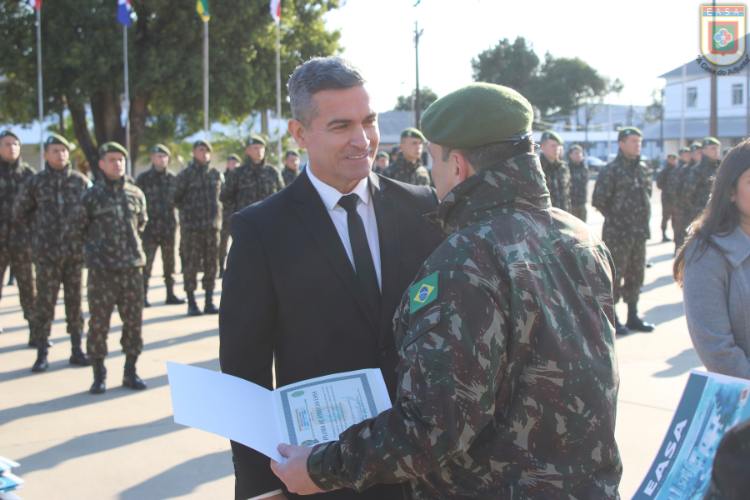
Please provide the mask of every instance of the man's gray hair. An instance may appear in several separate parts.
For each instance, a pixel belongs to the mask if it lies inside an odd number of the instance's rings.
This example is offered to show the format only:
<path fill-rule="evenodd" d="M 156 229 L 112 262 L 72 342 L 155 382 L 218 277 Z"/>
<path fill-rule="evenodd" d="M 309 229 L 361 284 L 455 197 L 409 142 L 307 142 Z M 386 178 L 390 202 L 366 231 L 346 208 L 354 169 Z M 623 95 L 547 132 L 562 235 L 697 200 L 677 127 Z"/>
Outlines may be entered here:
<path fill-rule="evenodd" d="M 318 109 L 313 97 L 315 93 L 325 90 L 344 90 L 362 84 L 366 82 L 359 69 L 347 60 L 337 57 L 315 57 L 298 66 L 291 76 L 287 85 L 291 103 L 292 116 L 308 128 L 313 119 L 317 116 Z"/>

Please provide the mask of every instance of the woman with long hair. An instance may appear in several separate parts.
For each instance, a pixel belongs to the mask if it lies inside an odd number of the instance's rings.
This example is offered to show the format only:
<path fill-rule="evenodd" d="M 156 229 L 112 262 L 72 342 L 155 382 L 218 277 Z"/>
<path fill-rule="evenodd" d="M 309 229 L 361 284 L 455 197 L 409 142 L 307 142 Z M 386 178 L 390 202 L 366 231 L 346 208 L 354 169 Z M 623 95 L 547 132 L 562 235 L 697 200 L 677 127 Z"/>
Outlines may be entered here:
<path fill-rule="evenodd" d="M 746 140 L 729 152 L 719 167 L 707 207 L 693 224 L 691 233 L 676 257 L 673 270 L 674 278 L 683 288 L 684 304 L 689 332 L 698 356 L 709 371 L 742 378 L 750 379 L 750 140 Z"/>

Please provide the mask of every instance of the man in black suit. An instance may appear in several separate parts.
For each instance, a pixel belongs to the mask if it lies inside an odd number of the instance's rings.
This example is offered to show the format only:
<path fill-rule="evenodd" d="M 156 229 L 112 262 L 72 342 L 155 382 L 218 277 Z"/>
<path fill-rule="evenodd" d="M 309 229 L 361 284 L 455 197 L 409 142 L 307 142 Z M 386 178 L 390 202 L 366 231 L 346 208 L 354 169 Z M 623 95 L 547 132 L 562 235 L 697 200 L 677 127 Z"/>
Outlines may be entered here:
<path fill-rule="evenodd" d="M 367 368 L 381 368 L 391 398 L 395 396 L 398 357 L 392 330 L 392 319 L 402 295 L 428 256 L 441 242 L 422 216 L 436 210 L 438 200 L 434 189 L 407 185 L 370 172 L 379 141 L 377 113 L 373 111 L 365 82 L 358 70 L 345 60 L 331 57 L 313 59 L 297 67 L 288 84 L 293 116 L 288 129 L 299 145 L 308 151 L 309 165 L 290 187 L 234 215 L 229 226 L 233 241 L 224 278 L 220 318 L 220 358 L 222 371 L 272 389 L 274 361 L 276 388 L 318 376 Z M 270 458 L 232 441 L 236 480 L 235 499 L 268 498 L 294 498 L 270 469 Z M 378 485 L 360 494 L 348 489 L 314 496 L 315 499 L 401 499 L 401 485 Z"/>

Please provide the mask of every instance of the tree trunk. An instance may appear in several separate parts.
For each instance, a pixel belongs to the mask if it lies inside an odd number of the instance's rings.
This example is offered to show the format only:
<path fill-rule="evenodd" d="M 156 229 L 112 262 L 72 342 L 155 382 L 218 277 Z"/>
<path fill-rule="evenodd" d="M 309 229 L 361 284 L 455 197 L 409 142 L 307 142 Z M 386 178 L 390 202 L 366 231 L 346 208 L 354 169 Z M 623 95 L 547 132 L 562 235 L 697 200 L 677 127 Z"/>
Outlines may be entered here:
<path fill-rule="evenodd" d="M 131 151 L 131 160 L 133 176 L 135 177 L 137 162 L 139 148 L 146 126 L 146 121 L 148 117 L 148 106 L 151 96 L 151 92 L 138 95 L 131 103 L 129 112 L 131 128 L 130 129 Z"/>
<path fill-rule="evenodd" d="M 68 102 L 68 108 L 71 114 L 75 134 L 78 142 L 89 164 L 93 177 L 97 180 L 103 176 L 98 164 L 99 158 L 98 149 L 92 138 L 87 126 L 86 120 L 85 109 L 83 103 L 78 103 Z"/>
<path fill-rule="evenodd" d="M 94 123 L 94 131 L 97 143 L 100 145 L 111 141 L 115 141 L 125 146 L 125 129 L 122 124 L 121 117 L 122 112 L 119 94 L 114 91 L 97 91 L 91 95 L 90 101 Z"/>

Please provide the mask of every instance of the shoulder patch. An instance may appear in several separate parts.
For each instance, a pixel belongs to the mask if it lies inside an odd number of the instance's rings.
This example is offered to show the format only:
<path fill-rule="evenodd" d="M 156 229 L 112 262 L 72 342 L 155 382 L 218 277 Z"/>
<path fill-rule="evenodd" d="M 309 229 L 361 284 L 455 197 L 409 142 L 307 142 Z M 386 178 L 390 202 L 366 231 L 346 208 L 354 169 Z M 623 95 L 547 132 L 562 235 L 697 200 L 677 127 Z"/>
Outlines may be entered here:
<path fill-rule="evenodd" d="M 425 306 L 435 301 L 439 295 L 439 272 L 435 272 L 409 288 L 410 303 L 410 313 L 414 313 Z"/>

